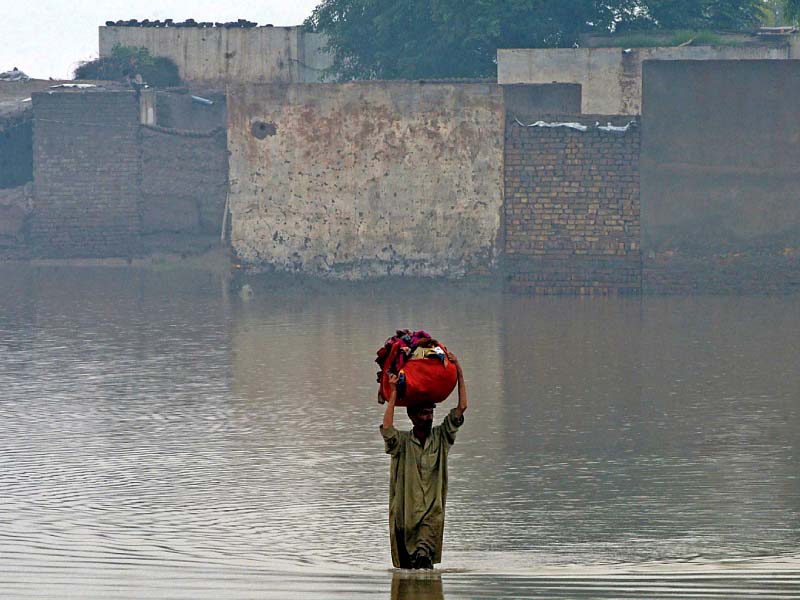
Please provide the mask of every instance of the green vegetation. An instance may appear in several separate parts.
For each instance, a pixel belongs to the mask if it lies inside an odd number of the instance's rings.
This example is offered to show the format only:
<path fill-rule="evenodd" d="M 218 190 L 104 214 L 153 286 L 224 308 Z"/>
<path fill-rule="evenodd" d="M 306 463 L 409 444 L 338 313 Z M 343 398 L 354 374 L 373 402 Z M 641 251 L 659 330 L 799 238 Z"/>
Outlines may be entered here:
<path fill-rule="evenodd" d="M 784 17 L 789 21 L 796 23 L 800 20 L 800 0 L 784 0 L 785 5 L 784 7 Z"/>
<path fill-rule="evenodd" d="M 800 18 L 800 0 L 764 0 L 762 22 L 765 26 L 773 27 L 797 25 Z"/>
<path fill-rule="evenodd" d="M 580 35 L 586 33 L 614 33 L 628 36 L 625 46 L 654 45 L 656 38 L 651 32 L 662 30 L 681 30 L 696 35 L 692 44 L 723 43 L 708 30 L 738 30 L 756 26 L 764 17 L 765 0 L 514 0 L 322 0 L 305 23 L 306 29 L 327 34 L 334 61 L 330 74 L 341 80 L 358 79 L 418 79 L 464 77 L 493 77 L 496 72 L 495 56 L 498 48 L 570 47 L 577 45 Z M 669 45 L 676 45 L 694 38 L 686 37 L 681 40 L 670 40 Z M 775 0 L 797 4 L 800 9 L 800 0 Z"/>
<path fill-rule="evenodd" d="M 176 64 L 171 59 L 151 56 L 147 48 L 122 46 L 118 44 L 112 50 L 112 56 L 100 58 L 82 63 L 75 71 L 74 75 L 75 79 L 106 80 L 119 80 L 140 74 L 145 83 L 155 87 L 167 87 L 180 85 L 181 81 Z"/>

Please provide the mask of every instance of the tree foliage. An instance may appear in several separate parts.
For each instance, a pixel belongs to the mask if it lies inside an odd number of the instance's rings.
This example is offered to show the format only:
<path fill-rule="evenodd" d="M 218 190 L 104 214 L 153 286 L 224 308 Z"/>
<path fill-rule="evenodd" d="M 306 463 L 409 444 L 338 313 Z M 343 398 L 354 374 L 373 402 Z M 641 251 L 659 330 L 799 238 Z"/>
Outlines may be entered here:
<path fill-rule="evenodd" d="M 730 29 L 735 30 L 754 25 L 758 23 L 763 13 L 763 0 L 647 0 L 641 2 L 642 10 L 638 18 L 633 21 L 633 26 L 663 29 Z"/>
<path fill-rule="evenodd" d="M 763 0 L 322 0 L 305 23 L 307 29 L 327 34 L 334 61 L 332 73 L 340 79 L 416 79 L 450 77 L 494 77 L 496 49 L 501 48 L 538 47 L 568 47 L 576 45 L 581 33 L 662 29 L 738 29 L 755 24 L 762 15 Z"/>
<path fill-rule="evenodd" d="M 75 79 L 107 80 L 119 80 L 139 74 L 145 82 L 154 87 L 167 87 L 180 85 L 181 82 L 177 66 L 170 58 L 151 56 L 147 48 L 122 46 L 118 44 L 112 50 L 111 57 L 103 57 L 82 63 L 74 72 Z"/>
<path fill-rule="evenodd" d="M 792 22 L 797 22 L 800 18 L 800 0 L 784 0 L 785 4 L 784 9 L 784 15 L 786 19 Z"/>

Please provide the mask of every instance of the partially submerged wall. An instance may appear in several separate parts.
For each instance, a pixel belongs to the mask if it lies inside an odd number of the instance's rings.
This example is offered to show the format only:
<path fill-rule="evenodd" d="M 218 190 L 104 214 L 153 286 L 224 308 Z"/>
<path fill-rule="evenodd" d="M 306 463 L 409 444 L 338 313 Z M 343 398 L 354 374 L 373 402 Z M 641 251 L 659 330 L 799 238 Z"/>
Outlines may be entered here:
<path fill-rule="evenodd" d="M 13 188 L 0 189 L 0 256 L 5 257 L 25 254 L 25 237 L 28 221 L 33 208 L 32 191 L 32 184 L 29 182 L 24 185 Z"/>
<path fill-rule="evenodd" d="M 33 94 L 34 126 L 34 178 L 35 208 L 31 223 L 31 241 L 38 253 L 50 256 L 116 256 L 136 252 L 138 248 L 139 221 L 137 180 L 139 161 L 139 101 L 134 91 L 109 91 L 101 93 L 63 92 L 42 92 Z"/>
<path fill-rule="evenodd" d="M 642 77 L 642 63 L 649 60 L 731 60 L 784 59 L 789 58 L 789 45 L 780 47 L 754 46 L 703 46 L 636 48 L 629 49 L 615 48 L 498 49 L 498 80 L 499 84 L 542 83 L 573 83 L 582 85 L 582 112 L 589 114 L 610 114 L 633 115 L 641 113 Z"/>
<path fill-rule="evenodd" d="M 137 92 L 93 89 L 34 93 L 34 183 L 33 206 L 28 238 L 30 255 L 50 257 L 125 257 L 140 254 L 149 248 L 157 250 L 197 246 L 191 235 L 219 239 L 227 188 L 227 149 L 224 126 L 200 132 L 140 124 L 140 104 Z M 194 117 L 179 114 L 182 104 L 178 101 L 170 114 L 174 122 L 191 122 Z"/>
<path fill-rule="evenodd" d="M 143 235 L 167 233 L 204 234 L 220 234 L 227 188 L 228 171 L 226 137 L 224 128 L 219 127 L 207 132 L 195 132 L 157 127 L 143 127 L 141 131 L 141 203 L 142 231 Z"/>
<path fill-rule="evenodd" d="M 490 84 L 428 84 L 413 82 L 362 82 L 330 85 L 242 86 L 231 88 L 228 96 L 232 237 L 233 248 L 245 263 L 345 278 L 391 275 L 454 276 L 491 269 L 497 256 L 503 197 L 503 102 L 500 87 Z"/>
<path fill-rule="evenodd" d="M 259 27 L 249 28 L 201 27 L 143 27 L 103 26 L 99 29 L 99 51 L 101 57 L 109 56 L 115 45 L 146 47 L 151 55 L 171 58 L 177 65 L 182 79 L 193 82 L 219 83 L 226 82 L 272 82 L 279 83 L 302 82 L 319 82 L 323 76 L 323 71 L 331 65 L 331 55 L 323 50 L 327 42 L 324 35 L 305 32 L 302 27 Z"/>
<path fill-rule="evenodd" d="M 546 118 L 548 124 L 569 122 L 584 126 L 585 132 L 569 127 L 524 126 L 509 118 L 506 128 L 505 157 L 505 269 L 510 289 L 538 294 L 638 294 L 641 290 L 641 265 L 639 203 L 639 128 L 629 120 L 616 117 L 586 115 L 581 117 Z M 611 124 L 620 130 L 600 129 L 596 124 Z"/>
<path fill-rule="evenodd" d="M 644 72 L 644 110 L 642 140 L 642 220 L 646 267 L 646 288 L 654 292 L 695 291 L 740 291 L 755 292 L 796 289 L 800 286 L 800 120 L 793 98 L 800 98 L 800 61 L 688 62 L 646 62 Z"/>

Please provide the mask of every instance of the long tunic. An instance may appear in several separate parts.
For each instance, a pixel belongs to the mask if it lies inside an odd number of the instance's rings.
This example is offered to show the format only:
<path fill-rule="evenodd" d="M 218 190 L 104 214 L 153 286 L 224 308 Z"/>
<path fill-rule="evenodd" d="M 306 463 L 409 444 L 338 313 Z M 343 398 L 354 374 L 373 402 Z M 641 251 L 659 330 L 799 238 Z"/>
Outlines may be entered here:
<path fill-rule="evenodd" d="M 448 485 L 447 464 L 448 452 L 455 440 L 457 430 L 463 423 L 463 417 L 457 418 L 452 409 L 440 425 L 434 427 L 423 445 L 410 431 L 401 432 L 394 428 L 380 428 L 385 444 L 385 452 L 391 455 L 389 513 L 389 522 L 393 566 L 406 569 L 411 566 L 410 557 L 418 547 L 425 547 L 433 558 L 433 563 L 441 563 L 445 508 Z"/>

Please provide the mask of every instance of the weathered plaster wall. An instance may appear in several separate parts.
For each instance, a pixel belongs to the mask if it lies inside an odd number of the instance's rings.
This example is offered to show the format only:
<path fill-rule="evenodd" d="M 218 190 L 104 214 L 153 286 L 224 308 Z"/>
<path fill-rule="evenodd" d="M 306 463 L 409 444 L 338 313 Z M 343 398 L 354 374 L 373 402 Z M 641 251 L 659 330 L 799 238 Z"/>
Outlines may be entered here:
<path fill-rule="evenodd" d="M 646 265 L 646 287 L 653 291 L 764 291 L 796 289 L 800 284 L 800 117 L 793 99 L 800 96 L 800 61 L 743 61 L 709 62 L 645 62 L 641 173 L 643 241 Z"/>
<path fill-rule="evenodd" d="M 639 128 L 632 124 L 626 131 L 606 131 L 593 126 L 597 121 L 623 126 L 629 124 L 629 118 L 590 115 L 579 117 L 549 117 L 546 121 L 578 121 L 590 127 L 586 132 L 569 128 L 523 127 L 509 117 L 506 128 L 505 164 L 505 270 L 510 289 L 538 294 L 638 294 L 641 290 L 641 264 L 639 202 L 639 160 L 640 138 Z"/>
<path fill-rule="evenodd" d="M 781 59 L 789 58 L 789 46 L 779 48 L 752 46 L 695 46 L 621 49 L 617 48 L 523 49 L 498 49 L 498 83 L 503 84 L 532 83 L 576 83 L 582 85 L 582 112 L 589 114 L 610 114 L 633 115 L 641 113 L 642 63 L 648 60 L 730 60 Z"/>
<path fill-rule="evenodd" d="M 99 31 L 99 50 L 101 58 L 110 55 L 113 47 L 117 44 L 147 48 L 152 55 L 170 58 L 177 64 L 181 77 L 186 81 L 211 83 L 230 82 L 320 82 L 323 70 L 331 65 L 331 55 L 323 51 L 327 39 L 319 34 L 305 32 L 301 27 L 211 28 L 189 27 L 132 27 L 100 26 Z"/>
<path fill-rule="evenodd" d="M 324 85 L 258 85 L 231 87 L 228 98 L 232 236 L 233 248 L 246 263 L 344 278 L 358 278 L 393 274 L 458 276 L 491 268 L 497 256 L 503 197 L 503 104 L 501 88 L 491 84 L 426 84 L 414 82 L 362 82 Z"/>

